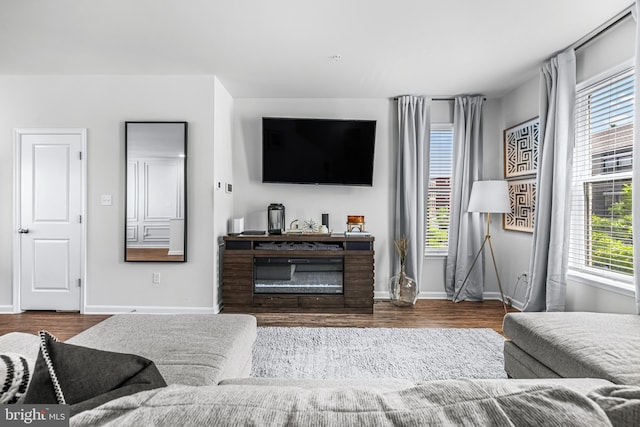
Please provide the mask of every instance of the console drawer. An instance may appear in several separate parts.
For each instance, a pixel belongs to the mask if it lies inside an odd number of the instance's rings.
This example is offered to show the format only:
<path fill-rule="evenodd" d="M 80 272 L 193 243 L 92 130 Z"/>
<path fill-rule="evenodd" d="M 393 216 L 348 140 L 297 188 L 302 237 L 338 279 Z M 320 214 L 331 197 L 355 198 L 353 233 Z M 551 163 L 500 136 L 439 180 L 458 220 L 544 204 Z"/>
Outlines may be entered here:
<path fill-rule="evenodd" d="M 314 296 L 308 295 L 310 296 L 299 296 L 298 299 L 299 307 L 315 308 L 316 307 L 344 307 L 344 297 L 341 295 L 330 295 Z"/>
<path fill-rule="evenodd" d="M 292 308 L 298 306 L 298 297 L 294 295 L 253 295 L 253 307 L 287 307 Z"/>

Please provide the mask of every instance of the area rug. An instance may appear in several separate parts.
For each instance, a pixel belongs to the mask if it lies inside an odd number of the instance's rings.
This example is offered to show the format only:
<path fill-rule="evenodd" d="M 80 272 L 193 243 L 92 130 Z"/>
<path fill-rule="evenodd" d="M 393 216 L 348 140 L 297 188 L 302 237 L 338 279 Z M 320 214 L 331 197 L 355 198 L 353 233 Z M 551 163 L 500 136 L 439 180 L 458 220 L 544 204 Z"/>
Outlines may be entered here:
<path fill-rule="evenodd" d="M 316 328 L 294 327 L 259 327 L 253 353 L 252 377 L 311 378 L 400 378 L 420 381 L 427 380 L 461 378 L 505 378 L 503 351 L 504 337 L 491 329 L 429 328 Z"/>

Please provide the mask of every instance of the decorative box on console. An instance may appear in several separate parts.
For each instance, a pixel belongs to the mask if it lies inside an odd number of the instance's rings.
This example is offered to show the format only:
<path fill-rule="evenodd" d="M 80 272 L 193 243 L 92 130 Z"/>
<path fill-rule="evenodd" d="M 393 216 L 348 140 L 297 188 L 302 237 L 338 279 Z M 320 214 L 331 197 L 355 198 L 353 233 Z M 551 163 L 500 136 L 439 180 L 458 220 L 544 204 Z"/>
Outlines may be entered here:
<path fill-rule="evenodd" d="M 361 232 L 365 232 L 365 225 L 364 216 L 360 215 L 348 215 L 347 218 L 347 232 L 355 232 L 353 231 Z"/>

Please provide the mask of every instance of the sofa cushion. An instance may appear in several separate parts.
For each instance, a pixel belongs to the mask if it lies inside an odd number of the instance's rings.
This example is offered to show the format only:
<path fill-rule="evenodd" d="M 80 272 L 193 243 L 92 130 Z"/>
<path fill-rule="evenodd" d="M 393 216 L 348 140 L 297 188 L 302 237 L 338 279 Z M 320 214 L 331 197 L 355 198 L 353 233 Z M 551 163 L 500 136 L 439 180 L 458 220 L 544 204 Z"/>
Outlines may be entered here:
<path fill-rule="evenodd" d="M 355 388 L 385 390 L 397 390 L 414 386 L 416 382 L 405 379 L 383 378 L 359 379 L 313 379 L 253 377 L 251 378 L 236 378 L 223 380 L 218 384 L 222 386 L 229 385 L 264 386 L 281 386 L 305 388 L 331 388 L 335 389 L 344 388 Z"/>
<path fill-rule="evenodd" d="M 121 314 L 109 318 L 66 341 L 67 343 L 111 351 L 136 354 L 154 361 L 167 384 L 205 385 L 213 385 L 225 378 L 248 376 L 250 372 L 253 346 L 257 333 L 256 319 L 252 316 L 241 314 L 196 315 L 184 314 Z"/>
<path fill-rule="evenodd" d="M 620 314 L 572 312 L 550 312 L 548 313 L 510 313 L 504 318 L 503 331 L 516 346 L 546 367 L 560 376 L 578 378 L 582 377 L 603 378 L 617 384 L 640 385 L 640 316 Z"/>
<path fill-rule="evenodd" d="M 611 426 L 604 411 L 584 395 L 564 387 L 550 386 L 540 384 L 516 383 L 509 380 L 488 381 L 478 380 L 445 380 L 430 382 L 398 390 L 388 390 L 353 388 L 304 388 L 284 386 L 261 386 L 239 385 L 193 387 L 178 385 L 140 393 L 110 402 L 94 410 L 81 413 L 70 420 L 74 426 L 91 426 L 107 424 L 116 426 L 183 425 L 203 426 L 207 425 L 344 426 L 410 425 L 414 426 L 457 425 L 490 426 L 502 425 L 531 426 L 537 425 L 580 426 Z"/>
<path fill-rule="evenodd" d="M 640 422 L 640 387 L 623 385 L 611 385 L 613 386 L 602 387 L 588 394 L 589 398 L 597 403 L 605 412 L 614 426 L 637 426 Z"/>
<path fill-rule="evenodd" d="M 382 391 L 394 391 L 422 385 L 427 385 L 433 381 L 414 381 L 405 379 L 383 378 L 359 379 L 308 379 L 286 378 L 264 378 L 243 378 L 227 379 L 220 382 L 220 386 L 238 385 L 271 387 L 275 386 L 294 387 L 306 389 L 358 389 Z M 508 382 L 511 384 L 525 387 L 534 385 L 543 386 L 552 386 L 565 387 L 582 394 L 587 394 L 599 388 L 613 385 L 614 384 L 604 379 L 581 378 L 566 378 L 548 379 L 513 379 Z M 500 385 L 505 379 L 483 379 L 481 383 L 489 385 Z"/>
<path fill-rule="evenodd" d="M 45 331 L 40 333 L 41 343 L 41 350 L 36 363 L 32 379 L 24 400 L 24 404 L 69 404 L 71 415 L 93 408 L 113 399 L 142 391 L 167 386 L 152 361 L 135 355 L 102 351 L 74 345 L 62 343 Z"/>
<path fill-rule="evenodd" d="M 538 378 L 536 379 L 510 379 L 509 383 L 513 385 L 517 385 L 525 387 L 530 386 L 561 387 L 566 388 L 585 395 L 604 387 L 614 386 L 614 384 L 604 379 L 590 378 Z M 486 384 L 500 384 L 504 379 L 487 379 L 481 381 Z"/>
<path fill-rule="evenodd" d="M 544 365 L 521 349 L 512 341 L 505 341 L 503 350 L 505 370 L 510 378 L 524 379 L 547 378 L 562 378 L 561 376 Z"/>

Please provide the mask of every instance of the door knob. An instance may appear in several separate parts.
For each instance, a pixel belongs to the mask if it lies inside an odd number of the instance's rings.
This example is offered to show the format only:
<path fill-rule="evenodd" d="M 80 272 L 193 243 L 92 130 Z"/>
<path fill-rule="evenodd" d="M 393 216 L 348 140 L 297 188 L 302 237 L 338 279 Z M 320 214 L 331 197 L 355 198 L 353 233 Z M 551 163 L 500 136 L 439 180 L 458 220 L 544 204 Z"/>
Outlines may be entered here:
<path fill-rule="evenodd" d="M 29 229 L 23 228 L 19 228 L 18 231 L 18 233 L 23 234 L 25 234 L 29 233 Z"/>

